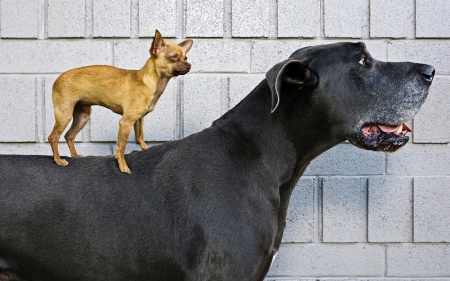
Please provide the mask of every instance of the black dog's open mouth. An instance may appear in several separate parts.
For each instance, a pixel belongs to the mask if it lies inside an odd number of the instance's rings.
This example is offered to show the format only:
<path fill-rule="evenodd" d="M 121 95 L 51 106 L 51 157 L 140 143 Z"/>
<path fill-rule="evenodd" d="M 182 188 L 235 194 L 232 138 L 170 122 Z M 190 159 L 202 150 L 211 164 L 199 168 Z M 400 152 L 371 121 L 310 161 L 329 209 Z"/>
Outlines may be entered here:
<path fill-rule="evenodd" d="M 376 124 L 370 124 L 362 126 L 359 135 L 359 139 L 365 148 L 372 150 L 379 151 L 393 152 L 395 151 L 404 145 L 409 141 L 409 137 L 405 134 L 413 131 L 405 124 L 401 124 L 397 126 L 392 126 Z"/>

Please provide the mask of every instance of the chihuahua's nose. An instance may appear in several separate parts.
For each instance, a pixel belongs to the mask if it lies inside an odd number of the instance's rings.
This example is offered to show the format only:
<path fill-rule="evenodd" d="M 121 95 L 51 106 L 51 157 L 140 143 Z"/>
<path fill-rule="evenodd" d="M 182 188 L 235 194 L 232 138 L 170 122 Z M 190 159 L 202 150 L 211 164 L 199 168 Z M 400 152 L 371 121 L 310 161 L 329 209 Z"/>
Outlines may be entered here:
<path fill-rule="evenodd" d="M 191 64 L 187 62 L 185 62 L 185 65 L 187 68 L 191 68 Z"/>

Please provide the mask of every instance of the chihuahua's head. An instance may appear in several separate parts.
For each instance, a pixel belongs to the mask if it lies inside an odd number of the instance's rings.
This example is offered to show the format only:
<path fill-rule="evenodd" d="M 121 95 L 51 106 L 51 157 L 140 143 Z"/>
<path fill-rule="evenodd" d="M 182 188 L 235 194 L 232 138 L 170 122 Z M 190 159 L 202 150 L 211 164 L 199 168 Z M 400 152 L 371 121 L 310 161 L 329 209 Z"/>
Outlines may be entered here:
<path fill-rule="evenodd" d="M 167 42 L 164 41 L 160 32 L 156 29 L 155 34 L 150 50 L 151 59 L 153 59 L 156 67 L 160 74 L 165 77 L 169 78 L 174 77 L 179 75 L 183 75 L 189 72 L 191 67 L 191 64 L 187 62 L 187 58 L 186 55 L 190 49 L 193 43 L 193 40 L 186 40 L 178 44 Z"/>

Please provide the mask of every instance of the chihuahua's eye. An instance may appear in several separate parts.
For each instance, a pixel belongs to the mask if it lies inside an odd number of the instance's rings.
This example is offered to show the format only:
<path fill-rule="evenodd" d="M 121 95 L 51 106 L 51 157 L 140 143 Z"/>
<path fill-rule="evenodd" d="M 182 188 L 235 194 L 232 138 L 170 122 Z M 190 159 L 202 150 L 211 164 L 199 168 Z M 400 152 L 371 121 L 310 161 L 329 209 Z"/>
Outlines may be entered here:
<path fill-rule="evenodd" d="M 186 57 L 183 59 L 187 60 L 189 58 Z"/>
<path fill-rule="evenodd" d="M 177 59 L 179 57 L 176 55 L 171 56 L 172 59 Z"/>

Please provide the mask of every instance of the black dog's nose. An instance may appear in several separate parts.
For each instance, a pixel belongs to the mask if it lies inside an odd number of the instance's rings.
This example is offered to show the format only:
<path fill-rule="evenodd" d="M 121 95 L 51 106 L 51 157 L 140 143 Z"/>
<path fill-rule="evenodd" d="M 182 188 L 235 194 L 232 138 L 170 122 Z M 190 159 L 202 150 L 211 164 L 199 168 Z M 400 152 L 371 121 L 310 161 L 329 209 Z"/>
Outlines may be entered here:
<path fill-rule="evenodd" d="M 429 65 L 424 65 L 422 69 L 422 77 L 428 82 L 432 82 L 435 74 L 435 68 L 433 66 Z"/>

